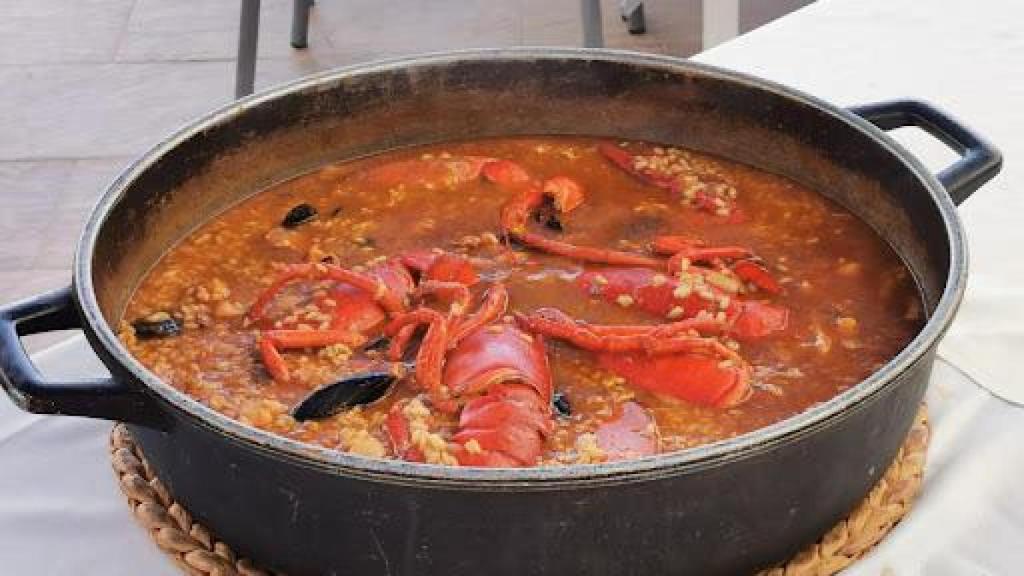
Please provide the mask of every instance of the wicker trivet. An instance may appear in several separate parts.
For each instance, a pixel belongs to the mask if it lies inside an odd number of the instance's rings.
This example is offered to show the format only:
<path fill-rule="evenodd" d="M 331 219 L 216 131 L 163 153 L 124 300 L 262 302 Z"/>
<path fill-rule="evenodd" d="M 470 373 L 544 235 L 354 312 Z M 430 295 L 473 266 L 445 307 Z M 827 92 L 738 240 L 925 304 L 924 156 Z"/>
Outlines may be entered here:
<path fill-rule="evenodd" d="M 111 433 L 111 454 L 112 464 L 120 485 L 136 518 L 150 533 L 157 545 L 188 574 L 195 576 L 252 576 L 273 574 L 253 565 L 252 561 L 237 557 L 228 545 L 215 539 L 206 528 L 192 521 L 190 514 L 171 498 L 164 486 L 154 474 L 124 425 L 118 424 Z M 920 489 L 929 435 L 926 409 L 922 408 L 894 462 L 868 496 L 848 517 L 833 528 L 815 544 L 806 549 L 782 567 L 763 572 L 760 576 L 827 576 L 835 574 L 854 562 L 876 545 L 909 510 Z"/>

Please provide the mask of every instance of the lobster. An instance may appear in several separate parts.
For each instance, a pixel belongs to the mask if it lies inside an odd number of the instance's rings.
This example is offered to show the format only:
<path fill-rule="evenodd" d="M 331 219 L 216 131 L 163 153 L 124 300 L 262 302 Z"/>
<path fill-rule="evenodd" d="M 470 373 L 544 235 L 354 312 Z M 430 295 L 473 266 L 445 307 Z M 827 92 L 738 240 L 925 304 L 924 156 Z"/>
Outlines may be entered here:
<path fill-rule="evenodd" d="M 377 332 L 391 338 L 387 354 L 392 363 L 384 373 L 360 374 L 321 388 L 306 398 L 321 402 L 337 402 L 339 398 L 354 399 L 356 392 L 340 392 L 356 382 L 372 387 L 359 401 L 373 400 L 383 395 L 378 384 L 406 376 L 406 366 L 401 361 L 419 328 L 426 327 L 415 354 L 410 383 L 420 388 L 439 412 L 458 415 L 458 426 L 449 443 L 433 435 L 415 418 L 425 413 L 409 400 L 395 403 L 385 423 L 395 454 L 408 460 L 429 461 L 439 453 L 453 456 L 459 464 L 479 466 L 526 466 L 535 464 L 543 451 L 544 438 L 552 430 L 552 383 L 543 338 L 525 333 L 516 324 L 496 321 L 507 312 L 508 296 L 502 283 L 490 285 L 478 309 L 470 314 L 471 288 L 480 280 L 467 257 L 440 251 L 417 251 L 390 258 L 361 271 L 319 262 L 288 265 L 249 309 L 248 321 L 262 328 L 259 339 L 262 363 L 274 380 L 285 383 L 292 378 L 281 352 L 288 349 L 319 347 L 341 344 L 352 347 L 363 345 Z M 377 166 L 353 176 L 353 181 L 370 181 L 377 185 L 417 184 L 427 186 L 456 185 L 479 177 L 485 171 L 489 178 L 500 177 L 505 161 L 480 157 L 449 157 L 402 161 Z M 308 312 L 274 320 L 268 312 L 286 287 L 301 280 L 308 283 L 331 282 L 330 290 L 314 290 L 312 300 L 318 327 L 308 326 Z M 333 408 L 309 405 L 302 408 L 304 414 L 328 415 Z M 446 314 L 424 304 L 432 298 L 449 304 Z M 411 309 L 413 300 L 421 304 Z"/>
<path fill-rule="evenodd" d="M 771 294 L 779 294 L 781 287 L 765 268 L 757 262 L 749 249 L 732 246 L 718 247 L 708 246 L 698 239 L 681 236 L 662 236 L 654 239 L 650 247 L 656 256 L 669 256 L 667 261 L 653 256 L 600 248 L 575 245 L 541 235 L 527 229 L 530 216 L 549 198 L 557 212 L 568 213 L 583 203 L 583 188 L 567 177 L 555 177 L 538 184 L 520 167 L 508 161 L 500 161 L 484 167 L 483 172 L 486 179 L 520 190 L 502 207 L 500 223 L 505 234 L 531 248 L 583 262 L 611 267 L 581 274 L 576 284 L 589 294 L 602 296 L 611 301 L 637 303 L 645 310 L 672 319 L 716 312 L 721 307 L 732 325 L 734 336 L 748 339 L 761 337 L 786 328 L 788 314 L 785 309 L 755 300 L 742 301 L 735 297 L 749 286 Z"/>
<path fill-rule="evenodd" d="M 261 328 L 259 345 L 264 367 L 277 382 L 291 379 L 282 350 L 334 345 L 361 346 L 379 332 L 391 339 L 386 355 L 392 366 L 386 373 L 364 374 L 365 399 L 382 395 L 380 383 L 405 378 L 443 416 L 457 421 L 449 439 L 430 431 L 429 413 L 419 397 L 394 402 L 385 425 L 394 454 L 408 460 L 480 466 L 527 466 L 537 464 L 553 425 L 553 384 L 544 342 L 549 337 L 595 353 L 598 364 L 638 387 L 708 406 L 730 407 L 749 397 L 752 367 L 720 338 L 755 339 L 786 329 L 787 310 L 747 296 L 754 292 L 776 295 L 782 288 L 750 250 L 740 247 L 717 247 L 683 236 L 657 236 L 646 254 L 575 245 L 531 230 L 528 221 L 546 209 L 562 215 L 574 210 L 586 200 L 582 186 L 563 175 L 539 181 L 512 161 L 478 156 L 443 157 L 406 160 L 375 166 L 351 178 L 377 185 L 455 186 L 481 178 L 513 193 L 499 213 L 503 237 L 529 248 L 583 262 L 589 266 L 575 281 L 581 291 L 624 305 L 633 305 L 671 321 L 656 325 L 612 326 L 585 323 L 551 307 L 507 318 L 508 294 L 501 282 L 491 282 L 475 310 L 469 312 L 479 278 L 469 258 L 437 250 L 412 252 L 387 259 L 362 270 L 321 263 L 292 264 L 254 301 L 247 319 Z M 618 415 L 597 427 L 596 442 L 609 460 L 657 452 L 657 433 L 653 417 L 637 403 L 620 405 Z M 661 173 L 662 165 L 633 157 L 623 148 L 602 146 L 600 153 L 645 182 L 683 193 L 698 208 L 736 215 L 733 204 L 724 204 L 716 190 L 731 200 L 735 192 L 707 185 L 691 194 L 679 187 L 690 181 Z M 312 291 L 312 319 L 309 310 L 273 320 L 268 313 L 286 286 L 301 281 L 330 286 Z M 418 336 L 414 363 L 403 362 Z"/>
<path fill-rule="evenodd" d="M 553 427 L 551 406 L 553 387 L 543 339 L 528 333 L 511 324 L 497 321 L 507 311 L 508 297 L 503 285 L 497 282 L 489 288 L 479 309 L 473 314 L 464 314 L 467 292 L 438 283 L 420 286 L 422 292 L 448 295 L 454 299 L 446 316 L 427 308 L 416 309 L 394 319 L 384 331 L 393 338 L 389 355 L 395 361 L 402 356 L 412 328 L 424 324 L 428 327 L 416 357 L 417 384 L 426 390 L 434 406 L 445 412 L 458 413 L 458 426 L 447 449 L 461 465 L 517 467 L 535 465 L 543 450 L 544 440 Z M 415 436 L 409 418 L 408 402 L 399 402 L 392 409 L 386 423 L 394 452 L 408 460 L 427 461 L 431 459 Z"/>
<path fill-rule="evenodd" d="M 287 266 L 275 281 L 257 298 L 248 313 L 248 321 L 261 327 L 259 346 L 263 365 L 276 381 L 289 381 L 290 373 L 280 351 L 340 344 L 353 347 L 363 345 L 372 333 L 387 320 L 407 311 L 408 301 L 416 286 L 416 280 L 450 282 L 472 287 L 479 279 L 471 263 L 465 257 L 438 251 L 415 251 L 388 259 L 361 272 L 323 263 L 300 263 Z M 380 164 L 348 176 L 345 180 L 353 185 L 451 187 L 479 179 L 484 172 L 491 178 L 507 164 L 505 160 L 479 156 L 431 156 Z M 313 316 L 318 326 L 314 328 L 307 319 L 294 315 L 272 322 L 267 316 L 270 306 L 286 286 L 301 280 L 308 282 L 331 281 L 335 284 L 330 291 L 315 291 Z M 325 323 L 321 318 L 325 315 L 331 318 Z"/>
<path fill-rule="evenodd" d="M 762 301 L 741 298 L 741 283 L 725 270 L 711 270 L 694 266 L 678 276 L 669 276 L 647 268 L 627 267 L 610 267 L 585 271 L 576 278 L 575 284 L 583 292 L 621 305 L 634 306 L 653 315 L 671 320 L 699 317 L 719 317 L 727 324 L 726 334 L 741 340 L 754 340 L 785 330 L 788 323 L 788 312 L 785 308 Z"/>
<path fill-rule="evenodd" d="M 575 321 L 557 309 L 541 309 L 530 315 L 517 314 L 518 323 L 528 331 L 567 341 L 577 347 L 596 353 L 600 365 L 642 388 L 712 407 L 728 407 L 740 403 L 750 395 L 751 368 L 742 357 L 716 338 L 723 333 L 743 339 L 761 338 L 786 328 L 788 312 L 783 308 L 755 300 L 742 300 L 739 295 L 753 289 L 775 294 L 782 289 L 748 249 L 740 247 L 710 247 L 698 240 L 680 236 L 664 236 L 653 239 L 650 255 L 575 245 L 529 231 L 529 218 L 549 199 L 557 212 L 566 213 L 579 206 L 585 197 L 581 186 L 562 176 L 539 183 L 531 180 L 522 168 L 506 162 L 496 176 L 483 172 L 488 179 L 518 189 L 501 210 L 501 226 L 506 235 L 531 248 L 604 267 L 582 273 L 575 283 L 588 293 L 627 306 L 637 305 L 642 309 L 678 322 L 654 326 L 601 326 Z"/>
<path fill-rule="evenodd" d="M 366 343 L 372 333 L 388 318 L 406 311 L 408 299 L 415 287 L 414 273 L 428 281 L 458 281 L 470 286 L 477 281 L 476 273 L 466 258 L 451 253 L 417 252 L 383 261 L 362 272 L 324 263 L 300 263 L 286 266 L 276 280 L 260 294 L 248 311 L 248 321 L 261 327 L 259 346 L 263 364 L 274 380 L 285 383 L 290 380 L 289 370 L 281 354 L 281 350 L 320 347 L 338 344 L 355 347 Z M 299 281 L 310 283 L 321 281 L 334 282 L 330 290 L 318 290 L 313 293 L 312 304 L 314 311 L 290 315 L 277 321 L 267 316 L 273 302 L 287 286 Z M 311 322 L 318 322 L 318 328 L 311 327 Z"/>
<path fill-rule="evenodd" d="M 647 326 L 615 326 L 591 324 L 573 319 L 555 308 L 542 308 L 529 315 L 519 314 L 515 317 L 524 328 L 534 333 L 565 341 L 577 347 L 597 354 L 598 365 L 627 379 L 630 384 L 656 393 L 668 395 L 698 404 L 722 408 L 733 406 L 743 401 L 750 393 L 751 367 L 739 354 L 708 334 L 720 333 L 726 329 L 725 323 L 716 319 L 694 318 L 667 324 Z"/>

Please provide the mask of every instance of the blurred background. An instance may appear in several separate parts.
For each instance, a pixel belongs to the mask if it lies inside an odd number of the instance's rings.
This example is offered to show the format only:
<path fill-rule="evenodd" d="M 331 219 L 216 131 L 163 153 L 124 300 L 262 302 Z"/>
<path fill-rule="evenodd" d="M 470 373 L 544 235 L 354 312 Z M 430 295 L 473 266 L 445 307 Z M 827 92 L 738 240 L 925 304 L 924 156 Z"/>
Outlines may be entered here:
<path fill-rule="evenodd" d="M 309 11 L 308 48 L 295 50 L 289 43 L 293 14 L 292 0 L 1 0 L 0 11 L 0 197 L 0 303 L 68 283 L 73 250 L 83 220 L 106 184 L 136 155 L 188 120 L 234 98 L 242 3 L 260 4 L 255 69 L 256 89 L 329 68 L 396 55 L 461 48 L 530 45 L 583 46 L 582 4 L 580 0 L 318 0 Z M 601 0 L 600 21 L 604 46 L 684 57 L 758 27 L 806 5 L 814 0 L 651 0 L 643 2 L 645 33 L 631 35 L 619 0 Z M 35 349 L 60 336 L 50 334 L 29 345 Z"/>

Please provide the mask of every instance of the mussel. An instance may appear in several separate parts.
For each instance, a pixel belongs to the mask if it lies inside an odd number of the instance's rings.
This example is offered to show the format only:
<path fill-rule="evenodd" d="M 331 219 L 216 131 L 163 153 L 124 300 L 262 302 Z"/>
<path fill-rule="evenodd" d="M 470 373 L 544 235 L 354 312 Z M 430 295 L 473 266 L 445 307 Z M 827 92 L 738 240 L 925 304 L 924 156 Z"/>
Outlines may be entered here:
<path fill-rule="evenodd" d="M 146 317 L 135 320 L 132 324 L 136 338 L 141 339 L 150 339 L 171 337 L 180 335 L 182 328 L 181 324 L 178 320 L 166 313 L 157 313 Z"/>
<path fill-rule="evenodd" d="M 363 351 L 374 351 L 383 352 L 387 350 L 390 345 L 390 339 L 385 336 L 380 336 L 371 340 L 362 347 Z"/>
<path fill-rule="evenodd" d="M 546 228 L 553 231 L 561 233 L 564 229 L 556 208 L 552 200 L 546 197 L 541 206 L 535 211 L 534 216 L 535 220 Z"/>
<path fill-rule="evenodd" d="M 318 388 L 303 399 L 292 409 L 292 417 L 299 422 L 303 421 L 327 418 L 347 409 L 360 405 L 369 404 L 383 397 L 397 381 L 401 379 L 409 368 L 400 363 L 378 369 L 352 374 Z"/>
<path fill-rule="evenodd" d="M 561 392 L 554 392 L 552 400 L 552 406 L 556 415 L 562 417 L 567 417 L 571 415 L 571 406 L 567 396 Z"/>
<path fill-rule="evenodd" d="M 284 217 L 281 224 L 285 228 L 295 228 L 316 218 L 318 214 L 317 210 L 311 205 L 307 203 L 301 203 L 292 208 Z"/>
<path fill-rule="evenodd" d="M 543 225 L 548 229 L 560 233 L 564 231 L 564 229 L 560 219 L 556 213 L 551 213 L 544 219 Z"/>

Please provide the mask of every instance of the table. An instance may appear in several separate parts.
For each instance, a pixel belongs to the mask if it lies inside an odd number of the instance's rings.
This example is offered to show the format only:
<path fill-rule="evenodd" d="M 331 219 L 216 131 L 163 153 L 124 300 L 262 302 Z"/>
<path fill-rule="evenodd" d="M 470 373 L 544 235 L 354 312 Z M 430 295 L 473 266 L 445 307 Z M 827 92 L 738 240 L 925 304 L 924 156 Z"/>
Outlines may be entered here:
<path fill-rule="evenodd" d="M 1001 147 L 1008 160 L 1004 173 L 961 208 L 973 254 L 972 277 L 962 312 L 939 350 L 1002 398 L 975 384 L 949 364 L 940 361 L 928 396 L 934 431 L 923 496 L 915 510 L 873 554 L 846 573 L 856 575 L 898 574 L 907 575 L 1015 574 L 1024 563 L 1024 495 L 1020 480 L 1024 467 L 1024 452 L 1018 447 L 1024 435 L 1024 407 L 1024 386 L 1016 385 L 1014 354 L 1024 344 L 1024 262 L 1011 248 L 1024 244 L 1024 227 L 1015 221 L 1024 200 L 1011 192 L 1014 183 L 1024 184 L 1014 159 L 1024 156 L 1024 143 L 1015 137 L 1024 127 L 1024 76 L 1024 34 L 1017 30 L 1021 9 L 1012 0 L 991 0 L 983 6 L 954 0 L 934 0 L 926 4 L 909 0 L 823 0 L 700 56 L 698 60 L 738 69 L 786 83 L 844 105 L 908 96 L 930 100 L 953 112 Z M 109 470 L 106 442 L 111 424 L 72 418 L 41 417 L 18 412 L 6 399 L 0 402 L 0 573 L 11 576 L 82 574 L 172 576 L 178 573 L 134 523 Z M 49 376 L 78 376 L 103 370 L 80 336 L 37 355 L 38 365 Z M 940 169 L 953 156 L 929 139 L 911 136 L 900 137 L 930 165 Z"/>

